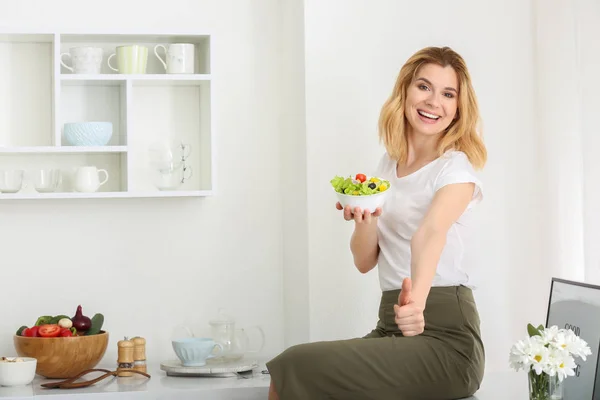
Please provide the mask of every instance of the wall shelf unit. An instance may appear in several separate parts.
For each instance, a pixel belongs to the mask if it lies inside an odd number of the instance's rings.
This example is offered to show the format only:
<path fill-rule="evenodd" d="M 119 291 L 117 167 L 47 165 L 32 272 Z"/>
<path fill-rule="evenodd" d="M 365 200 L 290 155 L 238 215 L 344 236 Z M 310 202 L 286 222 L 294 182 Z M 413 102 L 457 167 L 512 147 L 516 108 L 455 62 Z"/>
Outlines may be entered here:
<path fill-rule="evenodd" d="M 0 200 L 92 198 L 201 197 L 215 195 L 215 145 L 213 123 L 213 98 L 211 58 L 211 35 L 194 33 L 116 32 L 44 32 L 28 31 L 10 32 L 0 30 L 0 46 L 3 56 L 0 62 Z M 168 73 L 154 51 L 156 45 L 193 44 L 193 68 L 183 73 Z M 137 73 L 118 73 L 109 67 L 108 60 L 119 46 L 143 46 L 148 50 L 145 71 Z M 65 123 L 110 122 L 113 128 L 110 140 L 99 143 L 86 142 L 75 146 L 65 134 Z M 62 64 L 73 67 L 73 58 L 64 54 L 77 47 L 102 48 L 101 69 L 93 71 L 71 71 Z M 108 181 L 95 191 L 86 192 L 78 182 L 77 170 L 87 165 L 108 171 Z M 50 190 L 42 188 L 42 170 L 60 170 L 61 184 Z M 23 172 L 23 186 L 15 193 L 14 182 L 19 170 Z M 111 60 L 111 65 L 123 68 L 116 54 Z M 166 52 L 159 47 L 158 54 L 164 61 Z"/>

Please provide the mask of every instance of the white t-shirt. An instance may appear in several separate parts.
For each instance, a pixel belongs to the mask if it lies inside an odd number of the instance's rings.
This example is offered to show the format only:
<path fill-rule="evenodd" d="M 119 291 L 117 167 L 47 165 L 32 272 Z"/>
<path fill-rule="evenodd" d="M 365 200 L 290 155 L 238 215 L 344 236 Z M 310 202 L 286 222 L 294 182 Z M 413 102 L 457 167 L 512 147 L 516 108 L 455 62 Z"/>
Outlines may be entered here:
<path fill-rule="evenodd" d="M 445 246 L 441 254 L 432 286 L 447 286 L 464 285 L 470 287 L 474 287 L 462 265 L 466 239 L 469 235 L 469 218 L 472 207 L 483 199 L 481 183 L 475 175 L 474 169 L 465 154 L 459 151 L 449 151 L 410 175 L 398 179 L 396 171 L 397 164 L 386 152 L 382 157 L 374 175 L 390 181 L 390 192 L 382 209 L 382 214 L 378 220 L 378 235 L 380 251 L 378 259 L 378 267 L 380 284 L 382 291 L 402 288 L 403 278 L 411 276 L 411 238 L 419 227 L 430 205 L 437 190 L 448 184 L 472 182 L 476 185 L 472 200 L 462 216 L 449 229 Z"/>

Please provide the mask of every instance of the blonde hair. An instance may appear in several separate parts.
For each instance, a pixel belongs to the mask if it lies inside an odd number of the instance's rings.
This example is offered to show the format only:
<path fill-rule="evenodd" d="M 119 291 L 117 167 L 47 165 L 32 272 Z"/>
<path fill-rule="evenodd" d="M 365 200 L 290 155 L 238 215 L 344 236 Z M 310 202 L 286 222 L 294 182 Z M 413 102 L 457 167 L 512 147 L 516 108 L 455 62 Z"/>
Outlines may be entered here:
<path fill-rule="evenodd" d="M 477 130 L 480 118 L 477 100 L 466 64 L 461 56 L 448 47 L 428 47 L 419 51 L 410 57 L 401 69 L 391 95 L 382 107 L 379 119 L 379 139 L 383 142 L 390 157 L 401 162 L 406 161 L 408 149 L 406 133 L 407 129 L 407 121 L 405 115 L 405 102 L 408 87 L 412 82 L 420 68 L 426 64 L 436 64 L 443 67 L 451 66 L 457 74 L 458 80 L 458 108 L 456 117 L 443 134 L 439 142 L 438 151 L 440 156 L 448 150 L 452 149 L 464 152 L 473 166 L 478 169 L 482 169 L 487 160 L 487 150 Z"/>

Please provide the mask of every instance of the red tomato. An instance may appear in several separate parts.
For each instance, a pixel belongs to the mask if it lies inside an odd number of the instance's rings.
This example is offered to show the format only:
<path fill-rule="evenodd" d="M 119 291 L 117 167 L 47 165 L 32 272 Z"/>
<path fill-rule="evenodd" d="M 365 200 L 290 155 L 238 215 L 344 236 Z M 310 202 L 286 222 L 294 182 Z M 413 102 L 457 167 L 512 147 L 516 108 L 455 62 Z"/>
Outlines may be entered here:
<path fill-rule="evenodd" d="M 39 326 L 34 326 L 30 328 L 26 328 L 22 333 L 22 336 L 31 337 L 39 337 Z"/>
<path fill-rule="evenodd" d="M 44 324 L 46 325 L 41 325 L 39 328 L 39 336 L 44 337 L 56 337 L 60 334 L 61 330 L 60 326 L 56 324 Z"/>
<path fill-rule="evenodd" d="M 364 174 L 357 174 L 355 178 L 357 180 L 361 182 L 361 183 L 366 181 L 367 178 L 366 177 Z"/>
<path fill-rule="evenodd" d="M 73 336 L 71 330 L 67 328 L 62 328 L 60 331 L 59 336 L 62 337 L 69 337 Z"/>

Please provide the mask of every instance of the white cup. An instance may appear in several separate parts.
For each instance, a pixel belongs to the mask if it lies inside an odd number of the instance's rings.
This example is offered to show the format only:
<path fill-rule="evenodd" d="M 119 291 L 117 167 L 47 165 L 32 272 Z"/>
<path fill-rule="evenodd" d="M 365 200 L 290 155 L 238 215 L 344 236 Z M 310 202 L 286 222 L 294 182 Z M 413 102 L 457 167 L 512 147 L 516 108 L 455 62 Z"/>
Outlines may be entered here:
<path fill-rule="evenodd" d="M 191 178 L 192 174 L 192 170 L 191 166 L 186 166 L 184 171 L 183 165 L 169 170 L 164 170 L 154 171 L 153 181 L 155 185 L 159 190 L 164 191 L 176 190 L 178 188 L 187 180 Z"/>
<path fill-rule="evenodd" d="M 0 170 L 0 192 L 5 193 L 15 193 L 28 186 L 23 184 L 23 180 L 24 170 Z"/>
<path fill-rule="evenodd" d="M 154 47 L 154 52 L 156 56 L 163 65 L 168 74 L 194 74 L 195 49 L 194 44 L 176 43 L 178 44 L 169 44 L 168 49 L 163 45 L 159 44 Z M 157 51 L 160 47 L 163 49 L 166 55 L 166 59 L 164 60 L 159 56 Z"/>
<path fill-rule="evenodd" d="M 48 169 L 46 170 L 37 170 L 34 174 L 33 179 L 34 187 L 37 192 L 42 193 L 54 192 L 59 187 L 62 182 L 62 175 L 60 170 L 56 169 Z"/>
<path fill-rule="evenodd" d="M 95 192 L 103 185 L 108 181 L 109 175 L 107 171 L 103 169 L 98 169 L 93 166 L 84 166 L 77 169 L 75 176 L 74 185 L 75 191 L 80 192 Z M 99 176 L 100 172 L 105 174 L 105 179 L 100 182 Z"/>
<path fill-rule="evenodd" d="M 103 55 L 103 49 L 95 47 L 87 47 L 76 47 L 70 48 L 68 53 L 61 53 L 60 60 L 60 64 L 72 72 L 78 74 L 100 74 Z M 65 64 L 62 59 L 65 55 L 70 57 L 73 68 Z"/>

